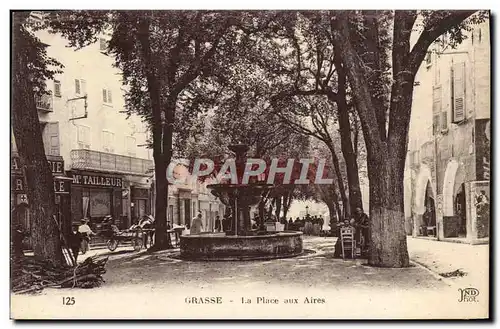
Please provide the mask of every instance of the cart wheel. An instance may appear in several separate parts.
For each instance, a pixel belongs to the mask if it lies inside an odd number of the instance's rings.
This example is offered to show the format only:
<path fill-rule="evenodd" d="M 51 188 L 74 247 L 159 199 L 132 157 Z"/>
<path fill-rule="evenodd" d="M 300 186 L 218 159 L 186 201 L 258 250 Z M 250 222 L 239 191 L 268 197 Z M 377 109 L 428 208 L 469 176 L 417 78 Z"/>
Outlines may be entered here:
<path fill-rule="evenodd" d="M 143 240 L 140 238 L 134 238 L 132 242 L 134 250 L 136 251 L 140 251 L 142 248 L 143 244 Z"/>
<path fill-rule="evenodd" d="M 116 249 L 118 245 L 118 241 L 113 239 L 111 239 L 107 241 L 107 246 L 110 251 L 112 251 L 116 250 Z"/>

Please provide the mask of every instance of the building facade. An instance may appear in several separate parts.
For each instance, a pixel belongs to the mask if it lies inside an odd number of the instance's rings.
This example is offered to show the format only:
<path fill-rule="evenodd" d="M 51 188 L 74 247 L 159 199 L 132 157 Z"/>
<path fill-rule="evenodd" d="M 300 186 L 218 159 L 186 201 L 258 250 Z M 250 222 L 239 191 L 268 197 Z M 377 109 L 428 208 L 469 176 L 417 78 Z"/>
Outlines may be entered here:
<path fill-rule="evenodd" d="M 193 218 L 200 213 L 202 214 L 203 227 L 203 231 L 210 232 L 214 231 L 216 217 L 220 216 L 221 221 L 225 211 L 225 207 L 218 198 L 216 198 L 206 186 L 213 182 L 208 181 L 203 183 L 196 180 L 191 176 L 187 176 L 184 184 L 174 184 L 169 186 L 168 197 L 167 220 L 171 226 L 183 226 L 190 227 Z"/>
<path fill-rule="evenodd" d="M 46 81 L 47 89 L 52 93 L 36 100 L 46 156 L 53 165 L 53 173 L 67 178 L 64 185 L 56 184 L 65 187 L 69 206 L 64 218 L 72 224 L 77 225 L 83 217 L 90 219 L 90 223 L 96 225 L 107 215 L 112 215 L 122 229 L 128 226 L 142 216 L 151 213 L 151 189 L 153 166 L 151 151 L 146 148 L 148 133 L 146 125 L 137 117 L 132 115 L 128 118 L 124 111 L 124 93 L 122 86 L 120 72 L 112 66 L 114 60 L 105 54 L 106 36 L 102 37 L 99 42 L 77 51 L 66 46 L 68 42 L 58 35 L 50 34 L 45 31 L 38 31 L 37 35 L 43 43 L 48 44 L 47 53 L 64 65 L 63 73 L 55 76 L 53 81 Z M 21 203 L 29 206 L 24 193 L 19 196 L 15 195 L 17 206 Z M 12 165 L 14 170 L 16 162 L 15 144 Z M 18 187 L 19 176 L 13 185 Z M 26 224 L 29 228 L 29 220 L 25 219 Z"/>
<path fill-rule="evenodd" d="M 63 73 L 55 76 L 54 80 L 45 82 L 51 94 L 36 100 L 46 156 L 53 170 L 57 203 L 61 204 L 60 217 L 68 227 L 79 225 L 81 218 L 88 218 L 95 229 L 106 215 L 112 215 L 120 229 L 126 229 L 145 215 L 154 214 L 154 164 L 151 150 L 146 147 L 149 136 L 147 125 L 137 116 L 128 116 L 124 111 L 125 103 L 120 71 L 113 67 L 114 59 L 105 53 L 109 36 L 103 35 L 98 42 L 76 51 L 72 48 L 67 47 L 67 41 L 61 37 L 44 31 L 37 31 L 37 35 L 43 43 L 48 44 L 47 55 L 56 59 L 64 65 Z M 208 229 L 212 228 L 216 214 L 221 213 L 220 204 L 207 190 L 206 186 L 195 183 L 188 186 L 169 189 L 169 205 L 167 211 L 169 222 L 180 224 L 188 223 L 201 210 Z M 14 137 L 12 135 L 11 174 L 11 207 L 16 220 L 29 230 L 29 205 L 24 188 L 24 181 L 18 159 Z"/>
<path fill-rule="evenodd" d="M 468 32 L 468 38 L 452 50 L 446 35 L 438 39 L 430 49 L 416 76 L 416 85 L 414 89 L 412 113 L 410 124 L 408 151 L 405 174 L 405 212 L 407 233 L 416 236 L 425 236 L 440 240 L 447 240 L 474 243 L 488 242 L 490 217 L 489 213 L 490 149 L 490 30 L 489 21 L 473 27 L 472 31 Z"/>

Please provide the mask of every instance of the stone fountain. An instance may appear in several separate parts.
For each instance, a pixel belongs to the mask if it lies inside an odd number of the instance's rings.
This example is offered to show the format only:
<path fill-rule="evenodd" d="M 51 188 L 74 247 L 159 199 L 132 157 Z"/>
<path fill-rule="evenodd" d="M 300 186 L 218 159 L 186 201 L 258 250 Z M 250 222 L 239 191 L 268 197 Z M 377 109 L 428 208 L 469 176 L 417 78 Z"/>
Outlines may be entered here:
<path fill-rule="evenodd" d="M 207 186 L 215 196 L 219 198 L 224 205 L 230 209 L 232 225 L 230 231 L 218 233 L 206 232 L 194 235 L 185 235 L 180 237 L 180 254 L 182 259 L 197 260 L 240 260 L 267 259 L 291 257 L 299 255 L 303 252 L 302 232 L 291 231 L 273 232 L 251 229 L 250 207 L 259 203 L 262 197 L 273 189 L 273 185 L 257 182 L 255 179 L 248 184 L 242 184 L 243 175 L 246 162 L 246 154 L 249 148 L 243 144 L 229 145 L 229 149 L 235 153 L 238 184 L 213 184 Z"/>

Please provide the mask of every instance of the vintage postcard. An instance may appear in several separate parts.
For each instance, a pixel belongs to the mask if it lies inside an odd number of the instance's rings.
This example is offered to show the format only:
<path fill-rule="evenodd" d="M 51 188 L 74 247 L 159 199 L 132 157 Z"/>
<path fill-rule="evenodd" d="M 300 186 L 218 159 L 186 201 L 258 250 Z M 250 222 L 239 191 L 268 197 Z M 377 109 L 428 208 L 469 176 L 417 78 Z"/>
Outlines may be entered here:
<path fill-rule="evenodd" d="M 490 253 L 491 31 L 489 10 L 76 10 L 11 11 L 11 70 L 10 317 L 17 319 L 490 319 Z"/>

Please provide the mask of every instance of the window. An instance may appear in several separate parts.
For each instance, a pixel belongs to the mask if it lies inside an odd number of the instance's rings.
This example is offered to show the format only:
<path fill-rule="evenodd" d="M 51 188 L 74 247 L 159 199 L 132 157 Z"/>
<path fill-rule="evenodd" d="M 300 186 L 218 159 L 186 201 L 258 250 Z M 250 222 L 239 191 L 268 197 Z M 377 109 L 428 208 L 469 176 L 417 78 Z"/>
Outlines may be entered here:
<path fill-rule="evenodd" d="M 465 119 L 466 104 L 465 101 L 466 92 L 465 73 L 465 63 L 461 62 L 452 65 L 451 70 L 451 91 L 452 97 L 451 101 L 452 109 L 452 123 L 462 123 Z"/>
<path fill-rule="evenodd" d="M 78 147 L 82 149 L 90 149 L 90 144 L 91 146 L 90 139 L 90 127 L 86 126 L 81 126 L 81 124 L 78 128 L 77 133 L 77 137 Z"/>
<path fill-rule="evenodd" d="M 106 39 L 102 38 L 100 38 L 99 41 L 99 50 L 102 52 L 107 52 L 108 45 L 108 41 Z"/>
<path fill-rule="evenodd" d="M 112 103 L 112 93 L 110 89 L 104 88 L 102 90 L 103 103 L 110 104 Z"/>
<path fill-rule="evenodd" d="M 114 150 L 114 133 L 111 132 L 106 130 L 103 130 L 102 133 L 102 146 L 104 151 L 107 152 L 113 152 Z"/>
<path fill-rule="evenodd" d="M 135 156 L 136 154 L 136 140 L 134 137 L 130 136 L 126 136 L 125 143 L 126 141 L 126 146 L 127 154 L 130 156 Z"/>
<path fill-rule="evenodd" d="M 442 111 L 441 102 L 441 88 L 442 87 L 438 86 L 433 89 L 433 133 L 435 136 L 438 132 L 439 134 L 440 126 L 440 116 Z"/>
<path fill-rule="evenodd" d="M 57 97 L 61 97 L 61 82 L 57 80 L 54 80 L 54 95 Z"/>
<path fill-rule="evenodd" d="M 441 131 L 443 132 L 447 131 L 448 127 L 448 122 L 447 113 L 448 112 L 444 111 L 442 112 L 441 113 Z"/>
<path fill-rule="evenodd" d="M 440 117 L 438 113 L 437 115 L 433 115 L 433 135 L 437 135 L 439 132 L 439 125 Z"/>
<path fill-rule="evenodd" d="M 80 95 L 85 95 L 86 93 L 86 81 L 82 79 L 75 79 L 75 94 Z"/>

